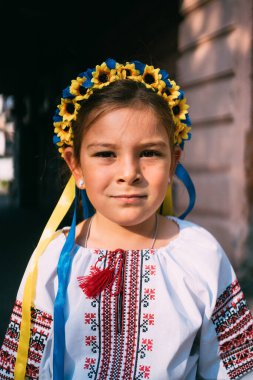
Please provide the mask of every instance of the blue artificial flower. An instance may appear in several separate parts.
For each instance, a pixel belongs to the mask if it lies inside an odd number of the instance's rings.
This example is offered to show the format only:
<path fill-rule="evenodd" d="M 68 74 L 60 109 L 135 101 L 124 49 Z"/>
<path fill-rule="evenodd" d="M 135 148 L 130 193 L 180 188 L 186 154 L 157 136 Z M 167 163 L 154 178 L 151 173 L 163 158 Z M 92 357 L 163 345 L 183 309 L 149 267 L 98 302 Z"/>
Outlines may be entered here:
<path fill-rule="evenodd" d="M 135 60 L 135 61 L 130 62 L 135 64 L 135 69 L 139 70 L 140 72 L 140 74 L 144 74 L 143 73 L 145 69 L 146 64 L 143 63 L 139 61 Z"/>
<path fill-rule="evenodd" d="M 187 134 L 187 138 L 183 138 L 185 139 L 183 140 L 182 141 L 179 145 L 179 146 L 181 149 L 182 151 L 184 148 L 185 141 L 191 140 L 192 135 L 189 131 Z"/>
<path fill-rule="evenodd" d="M 86 76 L 86 72 L 82 72 L 78 74 L 78 77 L 82 78 Z"/>
<path fill-rule="evenodd" d="M 184 139 L 179 145 L 180 148 L 183 152 L 184 148 Z"/>
<path fill-rule="evenodd" d="M 115 69 L 116 65 L 116 61 L 113 59 L 110 58 L 105 61 L 105 62 L 108 68 L 111 69 Z"/>
<path fill-rule="evenodd" d="M 54 135 L 53 138 L 53 143 L 56 144 L 61 141 L 60 137 L 59 137 L 56 135 Z"/>
<path fill-rule="evenodd" d="M 86 78 L 85 82 L 82 85 L 83 87 L 87 89 L 87 88 L 91 88 L 93 86 L 93 82 L 91 82 L 91 80 L 93 77 L 92 73 L 95 71 L 95 68 L 93 69 L 88 68 L 85 72 L 79 74 L 78 76 L 83 78 L 84 77 Z"/>
<path fill-rule="evenodd" d="M 88 79 L 92 79 L 92 72 L 96 70 L 95 69 L 91 69 L 89 67 L 86 71 L 78 74 L 78 77 L 82 77 L 80 78 L 86 77 Z"/>
<path fill-rule="evenodd" d="M 180 88 L 179 90 L 179 94 L 180 93 L 178 97 L 179 101 L 180 100 L 184 99 L 184 90 L 183 92 Z"/>
<path fill-rule="evenodd" d="M 192 125 L 190 117 L 188 113 L 185 115 L 186 119 L 185 120 L 181 120 L 182 122 L 188 126 L 188 127 Z"/>
<path fill-rule="evenodd" d="M 91 88 L 93 85 L 93 81 L 92 83 L 90 79 L 86 77 L 86 81 L 83 82 L 81 86 L 87 89 L 87 88 Z"/>
<path fill-rule="evenodd" d="M 73 99 L 74 97 L 74 95 L 70 93 L 70 86 L 66 87 L 62 92 L 62 96 L 65 100 L 65 98 L 69 99 Z"/>
<path fill-rule="evenodd" d="M 56 122 L 61 122 L 63 120 L 62 116 L 59 115 L 60 110 L 57 108 L 55 112 L 55 115 L 53 117 L 53 121 Z"/>
<path fill-rule="evenodd" d="M 168 72 L 162 69 L 160 69 L 159 74 L 163 75 L 162 76 L 162 79 L 165 83 L 167 87 L 171 88 L 172 86 L 172 85 L 169 80 L 169 74 L 167 73 Z"/>

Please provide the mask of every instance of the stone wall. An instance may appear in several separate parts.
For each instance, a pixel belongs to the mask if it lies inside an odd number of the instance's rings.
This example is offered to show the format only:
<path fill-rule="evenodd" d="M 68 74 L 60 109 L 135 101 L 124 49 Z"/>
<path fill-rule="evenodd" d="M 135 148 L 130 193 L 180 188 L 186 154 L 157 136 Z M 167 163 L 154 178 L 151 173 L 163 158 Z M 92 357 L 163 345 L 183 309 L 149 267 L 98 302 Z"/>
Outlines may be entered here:
<path fill-rule="evenodd" d="M 245 253 L 245 242 L 248 232 L 248 201 L 246 188 L 245 161 L 245 147 L 247 143 L 247 135 L 251 125 L 251 74 L 252 0 L 211 0 L 207 1 L 193 0 L 183 0 L 181 8 L 181 13 L 183 17 L 179 30 L 179 54 L 177 66 L 177 80 L 185 92 L 193 125 L 192 130 L 192 141 L 186 144 L 182 162 L 190 173 L 196 187 L 197 195 L 197 201 L 194 210 L 188 218 L 202 225 L 215 235 L 224 248 L 236 268 L 243 261 Z M 180 183 L 176 183 L 177 188 L 176 205 L 177 210 L 184 209 L 187 201 L 187 195 Z"/>

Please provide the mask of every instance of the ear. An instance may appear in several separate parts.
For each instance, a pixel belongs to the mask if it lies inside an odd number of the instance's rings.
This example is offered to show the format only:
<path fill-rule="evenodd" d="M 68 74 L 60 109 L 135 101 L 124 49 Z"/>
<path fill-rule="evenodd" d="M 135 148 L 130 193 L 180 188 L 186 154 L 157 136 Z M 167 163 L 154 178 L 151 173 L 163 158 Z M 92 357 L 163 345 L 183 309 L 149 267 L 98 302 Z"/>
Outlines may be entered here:
<path fill-rule="evenodd" d="M 64 150 L 63 157 L 71 172 L 75 180 L 77 187 L 81 188 L 82 190 L 85 186 L 84 185 L 84 178 L 80 164 L 77 161 L 75 157 L 74 152 L 72 147 L 66 147 Z"/>
<path fill-rule="evenodd" d="M 182 153 L 182 151 L 180 147 L 179 146 L 175 146 L 174 148 L 172 160 L 170 172 L 171 178 L 173 178 L 173 176 L 174 176 L 177 165 L 180 160 Z"/>

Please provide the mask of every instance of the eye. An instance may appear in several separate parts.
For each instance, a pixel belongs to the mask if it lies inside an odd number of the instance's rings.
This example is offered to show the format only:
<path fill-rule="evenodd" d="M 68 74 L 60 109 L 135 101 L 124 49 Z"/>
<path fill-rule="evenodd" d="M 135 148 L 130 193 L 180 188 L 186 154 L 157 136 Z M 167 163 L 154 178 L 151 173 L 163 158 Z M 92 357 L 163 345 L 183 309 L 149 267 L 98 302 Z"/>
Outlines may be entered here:
<path fill-rule="evenodd" d="M 141 152 L 141 156 L 144 157 L 157 157 L 162 156 L 162 153 L 154 150 L 143 150 L 145 151 Z"/>
<path fill-rule="evenodd" d="M 100 151 L 102 152 L 98 152 L 94 154 L 95 157 L 110 158 L 115 157 L 115 153 L 111 151 Z"/>

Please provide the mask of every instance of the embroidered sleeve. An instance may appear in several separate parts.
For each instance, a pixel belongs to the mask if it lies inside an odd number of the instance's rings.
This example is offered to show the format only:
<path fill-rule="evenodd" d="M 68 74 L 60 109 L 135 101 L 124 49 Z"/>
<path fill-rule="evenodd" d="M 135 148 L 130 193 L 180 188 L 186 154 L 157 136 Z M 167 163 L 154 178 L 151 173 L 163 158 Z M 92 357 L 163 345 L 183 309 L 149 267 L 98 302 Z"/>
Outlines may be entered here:
<path fill-rule="evenodd" d="M 248 306 L 242 290 L 234 271 L 225 254 L 223 254 L 216 286 L 210 292 L 213 306 L 209 310 L 207 305 L 201 331 L 199 369 L 200 378 L 207 379 L 233 380 L 242 379 L 253 379 L 253 321 L 252 314 Z"/>
<path fill-rule="evenodd" d="M 42 357 L 50 332 L 52 325 L 52 316 L 45 312 L 36 308 L 31 308 L 31 334 L 26 373 L 27 378 L 32 379 L 39 379 L 39 369 Z M 22 306 L 21 301 L 16 300 L 14 307 L 2 346 L 0 352 L 0 379 L 5 380 L 14 379 L 14 370 L 17 352 L 20 330 L 20 325 L 22 313 Z"/>
<path fill-rule="evenodd" d="M 40 259 L 38 265 L 38 270 L 34 304 L 37 306 L 31 308 L 31 328 L 30 341 L 26 373 L 26 378 L 33 379 L 47 380 L 51 377 L 47 374 L 51 371 L 51 364 L 50 360 L 52 353 L 50 341 L 52 340 L 53 312 L 53 307 L 57 282 L 56 270 L 61 248 L 65 240 L 64 236 L 58 234 L 56 238 L 50 242 Z M 0 380 L 14 379 L 14 371 L 20 332 L 20 327 L 22 316 L 22 307 L 23 291 L 25 282 L 30 269 L 30 265 L 33 255 L 32 255 L 26 269 L 18 290 L 17 297 L 3 343 L 0 352 Z"/>
<path fill-rule="evenodd" d="M 239 283 L 236 278 L 224 291 L 218 298 L 212 315 L 212 319 L 219 344 L 219 354 L 225 368 L 230 379 L 238 379 L 249 372 L 253 371 L 253 321 L 251 311 L 250 311 Z"/>

